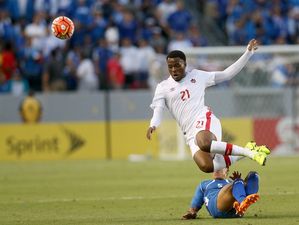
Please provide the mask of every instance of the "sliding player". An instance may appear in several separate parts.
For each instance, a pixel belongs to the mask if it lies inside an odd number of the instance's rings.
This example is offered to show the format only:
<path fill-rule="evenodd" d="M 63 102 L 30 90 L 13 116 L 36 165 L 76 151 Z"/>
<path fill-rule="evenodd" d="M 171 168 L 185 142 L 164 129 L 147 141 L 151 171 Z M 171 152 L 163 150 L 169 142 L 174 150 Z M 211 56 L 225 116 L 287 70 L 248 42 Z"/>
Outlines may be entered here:
<path fill-rule="evenodd" d="M 201 209 L 203 204 L 205 204 L 206 208 L 211 216 L 215 218 L 237 218 L 242 217 L 250 205 L 254 203 L 259 199 L 259 195 L 257 194 L 259 187 L 259 177 L 257 172 L 249 172 L 245 180 L 241 179 L 241 174 L 235 171 L 231 177 L 232 181 L 226 180 L 228 169 L 224 168 L 224 169 L 214 172 L 212 180 L 206 180 L 201 182 L 196 189 L 194 196 L 191 202 L 191 206 L 187 212 L 187 213 L 182 216 L 182 219 L 195 219 L 199 210 Z"/>

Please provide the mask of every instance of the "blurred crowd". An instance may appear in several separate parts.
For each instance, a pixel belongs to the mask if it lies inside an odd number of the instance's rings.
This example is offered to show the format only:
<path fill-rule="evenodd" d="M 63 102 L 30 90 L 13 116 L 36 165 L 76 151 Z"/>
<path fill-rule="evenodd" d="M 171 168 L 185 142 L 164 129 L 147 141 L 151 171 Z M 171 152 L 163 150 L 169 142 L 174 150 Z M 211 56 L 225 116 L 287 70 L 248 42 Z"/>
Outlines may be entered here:
<path fill-rule="evenodd" d="M 201 5 L 203 13 L 214 20 L 218 27 L 226 33 L 228 38 L 228 43 L 231 45 L 242 45 L 247 44 L 250 39 L 255 38 L 259 40 L 262 45 L 281 44 L 299 44 L 299 0 L 216 0 L 207 0 Z"/>
<path fill-rule="evenodd" d="M 226 36 L 226 41 L 228 45 L 246 45 L 253 38 L 257 39 L 261 45 L 270 45 L 299 44 L 299 0 L 211 0 L 199 1 L 199 9 L 205 17 L 209 17 Z M 251 75 L 243 79 L 242 83 L 253 86 L 269 86 L 276 87 L 297 86 L 299 83 L 299 61 L 293 57 L 284 57 L 272 54 L 253 57 L 257 68 L 251 69 Z M 266 68 L 264 65 L 268 65 Z"/>
<path fill-rule="evenodd" d="M 0 5 L 0 48 L 1 48 L 0 92 L 13 93 L 18 95 L 31 89 L 38 91 L 63 91 L 67 90 L 90 91 L 109 88 L 113 89 L 118 88 L 129 89 L 148 88 L 151 67 L 156 71 L 157 64 L 153 61 L 159 58 L 159 54 L 164 54 L 171 49 L 195 46 L 202 46 L 207 44 L 194 23 L 194 19 L 182 0 L 76 0 L 13 0 L 5 1 L 1 0 Z M 75 25 L 75 33 L 68 41 L 56 39 L 51 32 L 51 24 L 54 18 L 61 15 L 67 16 L 72 19 Z"/>
<path fill-rule="evenodd" d="M 36 91 L 93 91 L 107 89 L 142 89 L 147 88 L 163 78 L 158 76 L 168 74 L 165 70 L 165 54 L 170 50 L 196 46 L 209 46 L 209 41 L 201 33 L 194 16 L 187 7 L 188 1 L 178 0 L 0 0 L 0 93 L 11 93 L 15 95 L 20 95 L 27 93 L 29 89 Z M 253 37 L 258 39 L 262 44 L 277 44 L 287 43 L 294 44 L 298 42 L 299 20 L 299 1 L 293 0 L 275 0 L 271 1 L 261 0 L 208 0 L 200 1 L 205 15 L 211 17 L 226 34 L 230 45 L 244 45 Z M 51 32 L 51 24 L 55 17 L 62 15 L 69 17 L 75 23 L 75 31 L 73 37 L 66 41 L 55 38 Z"/>

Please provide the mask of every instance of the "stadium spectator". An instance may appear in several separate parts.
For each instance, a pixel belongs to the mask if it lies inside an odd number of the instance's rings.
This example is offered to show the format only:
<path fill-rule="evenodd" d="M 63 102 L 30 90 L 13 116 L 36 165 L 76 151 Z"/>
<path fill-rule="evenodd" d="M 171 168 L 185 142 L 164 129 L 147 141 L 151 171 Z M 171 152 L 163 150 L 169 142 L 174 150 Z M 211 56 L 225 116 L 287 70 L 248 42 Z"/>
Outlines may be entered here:
<path fill-rule="evenodd" d="M 176 11 L 169 15 L 169 16 L 167 19 L 168 24 L 171 30 L 171 31 L 178 32 L 187 32 L 191 24 L 192 19 L 192 15 L 191 14 L 185 7 L 184 1 L 180 0 L 177 0 L 176 3 Z"/>
<path fill-rule="evenodd" d="M 157 5 L 156 16 L 158 19 L 161 26 L 166 27 L 168 26 L 168 24 L 167 20 L 169 16 L 177 10 L 177 6 L 175 2 L 172 0 L 163 0 Z"/>
<path fill-rule="evenodd" d="M 159 27 L 155 27 L 157 28 L 153 29 L 153 35 L 151 39 L 149 40 L 150 44 L 155 50 L 155 51 L 159 51 L 157 50 L 159 49 L 163 51 L 160 53 L 165 53 L 165 52 L 167 48 L 167 40 L 162 34 L 162 29 Z"/>
<path fill-rule="evenodd" d="M 55 48 L 57 49 L 52 50 L 50 55 L 46 62 L 43 73 L 42 77 L 43 91 L 62 91 L 66 89 L 66 85 L 63 77 L 63 73 L 64 61 L 62 52 L 60 48 Z"/>
<path fill-rule="evenodd" d="M 133 14 L 133 13 L 128 10 L 125 10 L 123 13 L 123 20 L 117 23 L 117 26 L 119 31 L 120 39 L 124 39 L 126 38 L 130 39 L 133 44 L 135 44 L 137 40 L 136 38 L 138 26 L 137 20 Z"/>
<path fill-rule="evenodd" d="M 296 43 L 297 39 L 297 38 L 299 35 L 299 6 L 290 9 L 288 16 L 288 26 L 287 26 L 290 39 L 293 43 Z"/>
<path fill-rule="evenodd" d="M 272 87 L 280 88 L 288 86 L 297 85 L 299 82 L 298 76 L 297 76 L 295 68 L 293 64 L 287 62 L 283 62 L 283 59 L 279 58 L 275 58 L 277 59 L 274 59 L 275 66 L 270 80 L 271 82 Z"/>
<path fill-rule="evenodd" d="M 52 34 L 51 27 L 48 27 L 47 32 L 47 34 L 45 38 L 43 38 L 42 44 L 43 46 L 42 53 L 45 59 L 49 57 L 52 50 L 59 48 L 64 49 L 66 45 L 66 42 L 63 40 L 57 38 Z"/>
<path fill-rule="evenodd" d="M 119 32 L 117 28 L 114 24 L 109 24 L 105 32 L 105 39 L 107 43 L 109 49 L 113 52 L 117 52 L 119 49 Z"/>
<path fill-rule="evenodd" d="M 173 50 L 183 50 L 183 49 L 192 47 L 193 45 L 191 41 L 192 40 L 189 40 L 185 33 L 181 32 L 177 32 L 173 34 L 174 39 L 170 40 L 169 44 L 168 45 L 168 52 L 172 51 Z"/>
<path fill-rule="evenodd" d="M 8 81 L 6 79 L 4 74 L 0 71 L 0 94 L 8 94 L 10 92 L 9 85 Z"/>
<path fill-rule="evenodd" d="M 71 54 L 67 56 L 64 68 L 63 69 L 63 76 L 65 81 L 66 87 L 66 89 L 72 91 L 77 90 L 78 84 L 78 80 L 76 74 L 76 66 L 78 66 L 74 63 L 76 63 L 73 59 L 71 55 Z"/>
<path fill-rule="evenodd" d="M 88 30 L 92 25 L 93 18 L 92 17 L 90 1 L 86 0 L 77 0 L 76 2 L 76 6 L 73 10 L 73 19 L 85 25 Z"/>
<path fill-rule="evenodd" d="M 80 57 L 80 61 L 76 72 L 78 80 L 78 90 L 81 91 L 94 91 L 98 90 L 99 86 L 99 82 L 98 77 L 96 74 L 94 65 L 92 61 L 89 56 L 81 52 Z"/>
<path fill-rule="evenodd" d="M 35 12 L 48 12 L 51 16 L 55 16 L 58 12 L 59 7 L 61 3 L 58 2 L 60 1 L 54 0 L 35 0 L 34 3 L 34 8 Z M 63 1 L 66 2 L 68 1 Z"/>
<path fill-rule="evenodd" d="M 47 34 L 47 27 L 43 12 L 38 12 L 34 14 L 34 15 L 32 23 L 27 24 L 25 28 L 25 33 L 26 37 L 28 37 L 32 39 L 32 44 L 31 42 L 32 47 L 40 51 L 41 50 L 43 49 L 43 39 L 46 38 Z"/>
<path fill-rule="evenodd" d="M 146 88 L 148 87 L 149 69 L 151 61 L 154 59 L 155 55 L 155 50 L 149 45 L 147 40 L 142 38 L 138 40 L 138 46 L 137 51 L 136 60 L 138 60 L 138 68 L 137 77 L 138 87 L 141 88 Z"/>
<path fill-rule="evenodd" d="M 119 52 L 117 52 L 108 60 L 107 65 L 107 72 L 108 78 L 109 88 L 114 89 L 120 89 L 124 87 L 125 77 L 123 69 L 121 65 L 120 60 L 121 56 Z"/>
<path fill-rule="evenodd" d="M 254 203 L 259 199 L 259 195 L 257 194 L 259 187 L 259 177 L 257 173 L 252 171 L 248 173 L 244 181 L 241 177 L 241 173 L 237 171 L 232 172 L 231 180 L 227 180 L 228 168 L 223 169 L 213 173 L 213 179 L 209 180 L 205 180 L 200 183 L 197 187 L 191 202 L 191 206 L 187 212 L 187 213 L 182 216 L 182 220 L 196 219 L 197 214 L 204 204 L 205 204 L 207 210 L 212 217 L 217 218 L 238 218 L 242 217 L 250 205 Z"/>
<path fill-rule="evenodd" d="M 105 33 L 105 31 L 108 25 L 108 22 L 104 17 L 103 13 L 101 9 L 97 9 L 93 10 L 93 18 L 91 28 L 91 32 L 92 42 L 96 42 L 99 39 L 103 38 Z"/>
<path fill-rule="evenodd" d="M 43 62 L 44 58 L 41 51 L 36 49 L 32 45 L 32 38 L 28 37 L 25 40 L 25 45 L 23 49 L 21 50 L 20 54 L 22 58 L 22 60 L 20 64 L 20 68 L 22 73 L 24 76 L 24 78 L 28 80 L 30 88 L 36 91 L 41 91 L 42 87 L 41 89 L 42 83 L 41 85 L 43 66 L 44 66 Z"/>
<path fill-rule="evenodd" d="M 33 123 L 37 123 L 41 121 L 42 113 L 43 108 L 42 107 L 41 103 L 35 96 L 35 94 L 33 90 L 30 90 L 28 94 L 22 101 L 20 104 L 19 110 L 21 118 L 23 122 L 23 123 L 27 123 L 31 124 Z"/>
<path fill-rule="evenodd" d="M 189 29 L 188 34 L 188 38 L 192 44 L 192 46 L 198 47 L 201 46 L 201 47 L 206 46 L 208 45 L 208 41 L 206 37 L 201 33 L 199 28 L 194 24 L 193 23 Z"/>
<path fill-rule="evenodd" d="M 94 63 L 96 71 L 97 75 L 98 74 L 100 82 L 100 89 L 104 89 L 107 88 L 108 83 L 107 68 L 107 64 L 110 58 L 112 57 L 113 53 L 111 49 L 110 49 L 106 40 L 107 39 L 102 38 L 98 40 L 98 44 L 94 49 L 92 55 L 92 59 Z"/>
<path fill-rule="evenodd" d="M 27 80 L 23 78 L 18 68 L 13 72 L 12 77 L 8 82 L 9 86 L 9 90 L 12 95 L 17 96 L 21 96 L 27 94 L 29 90 L 29 85 Z"/>
<path fill-rule="evenodd" d="M 12 73 L 16 70 L 17 64 L 17 62 L 14 51 L 13 52 L 13 47 L 11 42 L 8 42 L 4 44 L 4 47 L 2 51 L 0 56 L 1 60 L 0 64 L 1 68 L 2 71 L 5 76 L 6 80 L 7 80 L 11 79 Z"/>
<path fill-rule="evenodd" d="M 234 63 L 223 71 L 207 72 L 200 70 L 193 70 L 186 73 L 186 56 L 182 51 L 176 50 L 169 53 L 166 57 L 169 75 L 170 74 L 169 78 L 158 84 L 152 102 L 150 106 L 153 110 L 153 116 L 146 134 L 146 137 L 150 140 L 153 133 L 161 122 L 164 108 L 168 109 L 179 125 L 185 137 L 186 142 L 189 146 L 194 160 L 201 171 L 206 172 L 213 172 L 229 166 L 233 163 L 245 156 L 255 161 L 261 165 L 265 165 L 266 157 L 271 151 L 264 146 L 258 146 L 249 142 L 244 148 L 227 142 L 222 142 L 222 130 L 220 120 L 214 115 L 209 107 L 205 106 L 204 97 L 206 88 L 231 79 L 240 72 L 258 47 L 257 41 L 253 39 L 249 42 L 245 53 Z M 211 153 L 216 155 L 213 159 Z"/>
<path fill-rule="evenodd" d="M 0 36 L 1 40 L 3 40 L 7 42 L 11 41 L 12 42 L 14 40 L 15 36 L 14 26 L 11 19 L 9 14 L 8 13 L 5 9 L 0 9 L 0 28 L 1 26 L 0 32 Z"/>
<path fill-rule="evenodd" d="M 157 27 L 156 20 L 154 18 L 150 17 L 146 18 L 141 24 L 142 25 L 138 32 L 138 35 L 141 37 L 139 38 L 146 39 L 148 42 L 152 37 L 154 32 Z"/>
<path fill-rule="evenodd" d="M 137 48 L 132 42 L 130 38 L 124 38 L 123 40 L 122 38 L 122 43 L 120 49 L 121 59 L 120 61 L 125 74 L 125 84 L 124 88 L 128 89 L 129 88 L 136 88 L 136 81 L 138 65 L 135 60 L 131 60 L 136 58 L 137 52 Z"/>
<path fill-rule="evenodd" d="M 167 68 L 165 64 L 164 46 L 162 45 L 156 47 L 156 51 L 154 59 L 151 62 L 149 70 L 149 85 L 152 91 L 154 91 L 158 83 L 159 83 L 165 79 L 167 78 Z"/>
<path fill-rule="evenodd" d="M 34 13 L 34 0 L 27 0 L 23 1 L 15 0 L 10 0 L 5 2 L 7 2 L 7 8 L 9 12 L 12 19 L 14 20 L 18 20 L 24 18 L 25 18 L 26 21 L 31 21 L 33 17 Z"/>

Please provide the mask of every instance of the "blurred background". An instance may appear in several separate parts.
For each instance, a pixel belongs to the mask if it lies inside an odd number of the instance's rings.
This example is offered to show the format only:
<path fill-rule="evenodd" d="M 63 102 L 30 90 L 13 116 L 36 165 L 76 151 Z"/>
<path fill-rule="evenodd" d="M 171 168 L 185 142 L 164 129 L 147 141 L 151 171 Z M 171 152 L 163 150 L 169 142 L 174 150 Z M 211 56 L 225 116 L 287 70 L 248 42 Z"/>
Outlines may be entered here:
<path fill-rule="evenodd" d="M 255 140 L 259 144 L 267 144 L 273 151 L 273 155 L 296 155 L 299 151 L 298 109 L 299 17 L 299 1 L 295 0 L 184 0 L 4 0 L 0 0 L 0 159 L 5 160 L 105 159 L 119 159 L 144 160 L 153 158 L 166 159 L 191 159 L 190 154 L 184 143 L 180 132 L 172 118 L 166 112 L 164 122 L 151 142 L 146 141 L 145 135 L 152 113 L 149 107 L 157 83 L 168 77 L 165 59 L 167 52 L 176 49 L 184 50 L 187 56 L 188 69 L 196 68 L 209 71 L 222 70 L 233 63 L 245 50 L 248 42 L 253 38 L 257 39 L 261 45 L 246 67 L 232 80 L 208 89 L 206 93 L 206 103 L 223 122 L 223 140 L 244 146 L 248 140 Z M 55 17 L 62 15 L 69 17 L 75 23 L 75 32 L 70 40 L 59 40 L 52 35 L 50 26 Z"/>

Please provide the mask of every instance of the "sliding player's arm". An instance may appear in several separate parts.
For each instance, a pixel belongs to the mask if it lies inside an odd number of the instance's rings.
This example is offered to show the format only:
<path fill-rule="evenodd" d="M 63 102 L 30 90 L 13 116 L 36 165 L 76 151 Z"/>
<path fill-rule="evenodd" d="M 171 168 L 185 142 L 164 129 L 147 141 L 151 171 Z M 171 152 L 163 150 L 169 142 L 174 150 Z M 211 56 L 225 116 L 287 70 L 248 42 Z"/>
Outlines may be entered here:
<path fill-rule="evenodd" d="M 202 208 L 202 206 L 204 203 L 204 190 L 203 183 L 202 183 L 197 186 L 197 187 L 191 202 L 191 205 L 187 212 L 182 216 L 182 219 L 185 220 L 196 219 L 198 211 Z"/>

